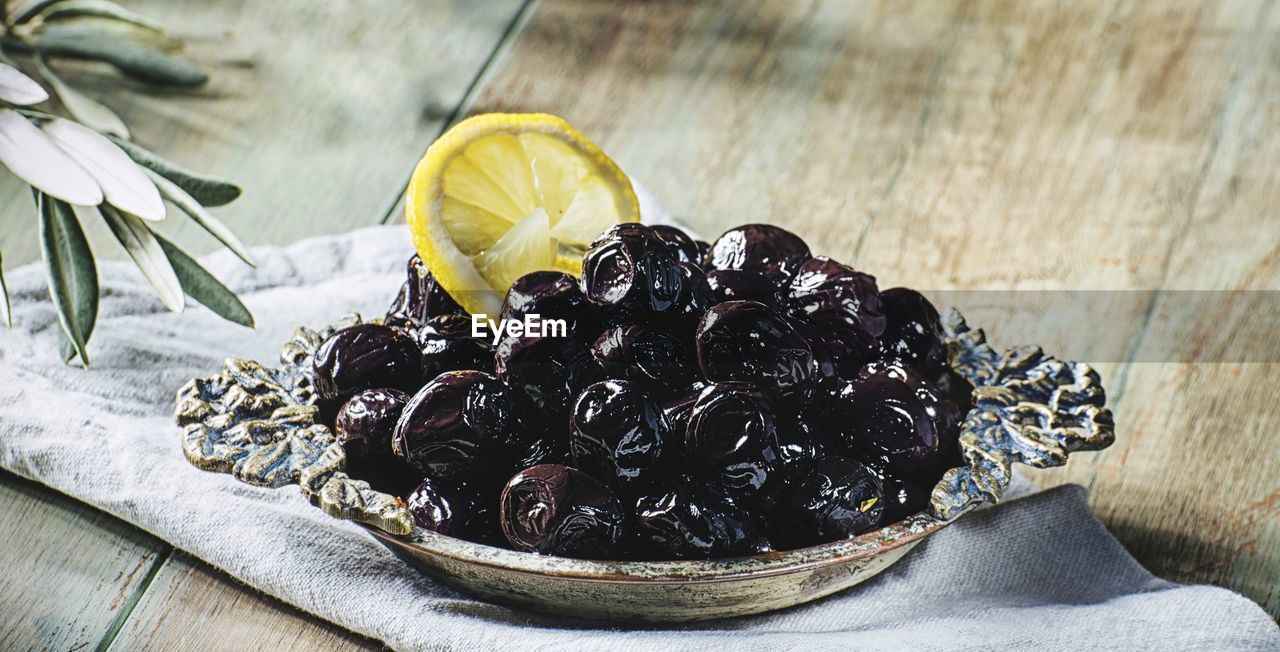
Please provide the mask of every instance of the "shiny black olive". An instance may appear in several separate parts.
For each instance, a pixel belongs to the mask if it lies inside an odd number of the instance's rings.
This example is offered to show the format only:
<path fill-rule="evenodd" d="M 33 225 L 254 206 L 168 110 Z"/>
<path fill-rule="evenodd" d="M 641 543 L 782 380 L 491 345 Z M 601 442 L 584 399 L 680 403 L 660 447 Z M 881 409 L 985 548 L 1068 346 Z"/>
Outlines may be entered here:
<path fill-rule="evenodd" d="M 823 402 L 823 411 L 819 417 L 848 451 L 865 459 L 883 461 L 888 472 L 903 475 L 923 472 L 940 465 L 946 452 L 943 442 L 944 435 L 955 428 L 956 418 L 953 407 L 941 399 L 933 388 L 906 365 L 898 361 L 882 361 L 869 364 L 854 378 L 844 383 Z"/>
<path fill-rule="evenodd" d="M 665 245 L 668 250 L 679 262 L 700 265 L 703 260 L 698 246 L 694 240 L 682 230 L 676 227 L 667 225 L 654 225 L 650 227 L 652 233 Z"/>
<path fill-rule="evenodd" d="M 772 403 L 752 385 L 744 383 L 716 383 L 703 391 L 691 411 L 685 434 L 686 452 L 698 474 L 718 484 L 734 497 L 747 498 L 757 493 L 781 463 Z"/>
<path fill-rule="evenodd" d="M 446 484 L 426 478 L 405 500 L 408 509 L 419 527 L 447 536 L 483 543 L 495 543 L 502 540 L 498 524 L 496 504 L 497 495 L 490 496 L 470 483 Z"/>
<path fill-rule="evenodd" d="M 769 539 L 780 549 L 794 549 L 852 537 L 875 528 L 880 524 L 885 504 L 882 483 L 868 467 L 850 458 L 829 457 L 807 463 L 786 467 L 762 495 L 763 516 Z"/>
<path fill-rule="evenodd" d="M 825 256 L 809 258 L 797 270 L 788 287 L 787 303 L 789 314 L 826 326 L 864 332 L 872 337 L 879 337 L 885 330 L 886 321 L 874 277 L 857 271 Z"/>
<path fill-rule="evenodd" d="M 577 469 L 555 464 L 545 464 L 526 469 L 516 474 L 506 485 L 501 494 L 499 515 L 501 528 L 509 543 L 516 549 L 575 558 L 606 559 L 615 557 L 623 538 L 626 516 L 620 503 L 607 486 Z"/>
<path fill-rule="evenodd" d="M 682 334 L 686 332 L 691 334 L 708 308 L 718 303 L 714 293 L 703 271 L 693 263 L 681 263 L 679 267 L 682 275 L 681 292 L 668 327 Z"/>
<path fill-rule="evenodd" d="M 694 242 L 698 252 L 698 256 L 694 262 L 700 266 L 704 266 L 711 247 L 710 242 L 695 239 Z"/>
<path fill-rule="evenodd" d="M 450 314 L 465 314 L 463 310 L 457 303 L 439 284 L 429 271 L 419 256 L 415 254 L 408 260 L 406 274 L 407 278 L 386 314 L 385 322 L 389 325 L 413 332 L 422 327 L 432 317 Z"/>
<path fill-rule="evenodd" d="M 526 409 L 533 412 L 529 418 L 545 419 L 557 424 L 564 424 L 577 394 L 588 385 L 603 378 L 603 371 L 587 346 L 573 338 L 548 337 L 504 336 L 495 349 L 495 374 L 515 390 Z"/>
<path fill-rule="evenodd" d="M 421 355 L 414 340 L 403 332 L 386 326 L 374 324 L 359 324 L 335 331 L 319 347 L 313 359 L 313 383 L 317 396 L 321 401 L 339 404 L 363 389 L 388 387 L 412 393 L 420 384 Z"/>
<path fill-rule="evenodd" d="M 613 226 L 593 243 L 583 259 L 582 281 L 587 299 L 596 305 L 618 311 L 633 318 L 670 313 L 679 307 L 682 285 L 682 273 L 679 262 L 649 227 L 634 223 L 625 223 Z"/>
<path fill-rule="evenodd" d="M 945 361 L 942 326 L 938 312 L 924 296 L 914 290 L 899 287 L 886 290 L 879 294 L 886 321 L 885 331 L 879 336 L 880 357 L 901 359 L 916 366 L 929 375 L 940 373 Z"/>
<path fill-rule="evenodd" d="M 392 441 L 393 452 L 427 476 L 438 481 L 452 482 L 480 472 L 495 458 L 510 458 L 525 450 L 531 442 L 513 413 L 514 401 L 510 390 L 503 382 L 489 374 L 476 371 L 453 371 L 441 374 L 421 389 L 406 406 L 397 424 Z"/>
<path fill-rule="evenodd" d="M 791 465 L 812 461 L 836 454 L 836 443 L 821 430 L 812 426 L 809 419 L 797 409 L 780 408 L 776 411 L 775 418 L 779 456 L 784 464 Z"/>
<path fill-rule="evenodd" d="M 651 389 L 668 390 L 673 386 L 682 386 L 692 381 L 697 376 L 697 367 L 692 353 L 681 339 L 669 329 L 654 325 L 641 324 L 618 325 L 606 329 L 593 344 L 592 353 L 606 373 L 612 378 L 624 378 L 643 384 Z"/>
<path fill-rule="evenodd" d="M 568 465 L 572 463 L 572 458 L 567 439 L 563 432 L 547 433 L 533 442 L 517 459 L 514 465 L 515 471 L 543 464 L 557 464 Z"/>
<path fill-rule="evenodd" d="M 731 301 L 716 305 L 706 312 L 698 328 L 696 339 L 698 363 L 705 377 L 712 382 L 731 381 L 751 382 L 770 392 L 785 392 L 806 382 L 814 372 L 814 362 L 809 344 L 794 329 L 791 325 L 763 304 L 752 301 Z"/>
<path fill-rule="evenodd" d="M 396 423 L 410 397 L 405 393 L 389 387 L 360 391 L 343 404 L 336 417 L 334 431 L 337 439 L 344 449 L 347 461 L 345 469 L 352 477 L 368 481 L 374 489 L 395 495 L 402 495 L 414 487 L 422 475 L 406 465 L 393 455 L 391 441 Z"/>
<path fill-rule="evenodd" d="M 845 327 L 841 324 L 833 324 L 828 321 L 815 322 L 793 317 L 788 321 L 809 345 L 814 357 L 814 377 L 824 382 L 838 381 L 840 377 L 852 377 L 867 363 L 874 361 L 879 356 L 879 345 L 876 339 L 864 330 Z"/>
<path fill-rule="evenodd" d="M 422 354 L 422 378 L 424 383 L 447 371 L 469 370 L 493 372 L 493 349 L 488 341 L 473 336 L 471 318 L 466 315 L 443 315 L 429 319 L 416 335 Z"/>
<path fill-rule="evenodd" d="M 518 278 L 509 289 L 502 307 L 500 317 L 505 320 L 521 320 L 530 315 L 537 315 L 544 320 L 564 320 L 566 327 L 566 337 L 576 332 L 577 322 L 586 312 L 586 301 L 576 278 L 566 273 L 555 271 L 536 271 Z"/>
<path fill-rule="evenodd" d="M 663 412 L 675 436 L 684 439 L 687 427 L 693 408 L 702 392 L 709 386 L 705 381 L 698 379 L 686 386 L 676 389 L 670 393 L 662 404 Z"/>
<path fill-rule="evenodd" d="M 933 378 L 933 383 L 942 397 L 949 401 L 955 406 L 955 410 L 959 420 L 963 421 L 964 417 L 972 407 L 972 394 L 974 387 L 967 379 L 950 369 L 944 369 Z"/>
<path fill-rule="evenodd" d="M 700 559 L 749 556 L 768 552 L 771 547 L 760 526 L 752 517 L 713 490 L 698 486 L 696 480 L 684 479 L 665 488 L 639 498 L 636 504 L 635 514 L 637 535 L 660 557 L 682 559 Z"/>
<path fill-rule="evenodd" d="M 575 467 L 615 487 L 624 495 L 634 496 L 676 471 L 684 442 L 673 435 L 660 407 L 639 385 L 623 380 L 607 380 L 588 386 L 577 399 L 570 420 L 570 448 Z"/>
<path fill-rule="evenodd" d="M 810 250 L 803 240 L 794 234 L 779 227 L 765 224 L 747 224 L 727 231 L 711 244 L 704 264 L 708 269 L 727 270 L 747 270 L 761 273 L 774 283 L 783 283 L 793 275 L 796 269 L 810 257 Z"/>
<path fill-rule="evenodd" d="M 706 277 L 715 297 L 714 303 L 744 300 L 756 301 L 764 304 L 777 312 L 781 305 L 778 295 L 780 290 L 774 283 L 758 272 L 746 270 L 729 269 L 731 270 L 711 270 L 706 273 Z"/>

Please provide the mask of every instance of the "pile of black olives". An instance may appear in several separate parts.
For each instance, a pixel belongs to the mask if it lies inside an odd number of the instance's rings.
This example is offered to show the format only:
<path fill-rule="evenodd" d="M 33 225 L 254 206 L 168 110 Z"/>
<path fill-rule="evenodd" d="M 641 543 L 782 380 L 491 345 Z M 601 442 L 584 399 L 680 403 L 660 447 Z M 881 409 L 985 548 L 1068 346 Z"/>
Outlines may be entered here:
<path fill-rule="evenodd" d="M 505 320 L 561 320 L 562 332 L 477 337 L 471 317 L 438 284 L 416 255 L 408 263 L 408 277 L 382 323 L 363 324 L 336 331 L 314 356 L 314 386 L 320 406 L 347 452 L 349 473 L 403 499 L 420 527 L 450 536 L 537 553 L 585 558 L 646 560 L 735 557 L 808 546 L 858 535 L 926 509 L 932 488 L 947 469 L 959 464 L 957 433 L 973 387 L 947 367 L 938 312 L 922 295 L 905 287 L 879 291 L 873 277 L 811 251 L 800 237 L 772 225 L 744 225 L 707 244 L 671 227 L 622 223 L 595 240 L 584 259 L 581 279 L 559 272 L 535 272 L 519 279 L 509 291 L 500 317 Z"/>

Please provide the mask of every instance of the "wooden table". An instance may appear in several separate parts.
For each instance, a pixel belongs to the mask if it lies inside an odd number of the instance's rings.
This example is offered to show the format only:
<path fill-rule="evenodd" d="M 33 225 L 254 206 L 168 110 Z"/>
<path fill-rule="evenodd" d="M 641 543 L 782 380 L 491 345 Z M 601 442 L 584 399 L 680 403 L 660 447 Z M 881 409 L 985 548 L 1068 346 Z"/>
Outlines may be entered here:
<path fill-rule="evenodd" d="M 1222 361 L 1208 339 L 1193 358 L 1164 361 L 1147 331 L 1167 324 L 1178 290 L 1238 291 L 1221 321 L 1276 315 L 1280 265 L 1280 7 L 1273 2 L 1090 3 L 777 1 L 761 3 L 585 0 L 313 3 L 300 0 L 140 1 L 126 3 L 189 39 L 189 53 L 213 70 L 208 86 L 190 93 L 148 90 L 88 64 L 69 74 L 125 117 L 139 141 L 182 163 L 244 182 L 245 198 L 217 212 L 250 243 L 277 242 L 399 219 L 400 191 L 425 146 L 458 116 L 485 111 L 547 111 L 562 115 L 603 146 L 672 210 L 705 234 L 751 220 L 780 223 L 802 235 L 817 249 L 878 275 L 883 287 L 902 284 L 935 290 L 1153 290 L 1107 314 L 1081 317 L 1081 336 L 1131 322 L 1123 356 L 1099 363 L 1117 418 L 1118 442 L 1108 451 L 1074 457 L 1069 468 L 1034 474 L 1043 486 L 1075 481 L 1089 487 L 1096 512 L 1139 561 L 1164 578 L 1229 587 L 1280 613 L 1280 363 Z M 373 647 L 377 645 L 270 600 L 120 521 L 32 483 L 0 474 L 1 648 Z M 36 258 L 30 205 L 20 184 L 0 174 L 0 242 L 7 268 Z M 178 228 L 173 237 L 198 250 L 210 247 L 193 229 Z M 1280 361 L 1280 343 L 1264 336 L 1259 360 Z M 103 232 L 89 232 L 101 255 L 119 255 Z"/>

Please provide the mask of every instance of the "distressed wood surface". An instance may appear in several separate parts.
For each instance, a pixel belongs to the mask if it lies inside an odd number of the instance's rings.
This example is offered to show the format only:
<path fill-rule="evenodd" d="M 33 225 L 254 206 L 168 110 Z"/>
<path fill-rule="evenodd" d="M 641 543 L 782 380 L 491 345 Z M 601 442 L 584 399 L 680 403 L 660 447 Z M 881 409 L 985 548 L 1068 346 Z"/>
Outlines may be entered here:
<path fill-rule="evenodd" d="M 304 614 L 229 578 L 224 574 L 180 551 L 167 559 L 112 644 L 111 650 L 370 650 L 383 649 L 380 644 Z"/>
<path fill-rule="evenodd" d="M 105 640 L 115 624 L 125 618 L 170 547 L 130 525 L 37 484 L 0 471 L 0 553 L 4 570 L 0 577 L 0 650 L 46 649 L 51 650 L 91 649 Z"/>
<path fill-rule="evenodd" d="M 743 222 L 768 221 L 788 226 L 822 251 L 876 274 L 883 286 L 909 285 L 966 301 L 965 290 L 1280 290 L 1277 163 L 1280 9 L 1267 1 L 1144 3 L 888 2 L 721 2 L 542 0 L 482 78 L 474 79 L 490 52 L 476 57 L 469 70 L 480 90 L 466 111 L 548 111 L 561 114 L 598 142 L 672 210 L 706 235 Z M 1087 485 L 1099 516 L 1146 567 L 1171 580 L 1217 583 L 1243 592 L 1280 617 L 1280 406 L 1274 398 L 1280 363 L 1211 363 L 1224 341 L 1210 337 L 1191 341 L 1199 361 L 1124 363 L 1120 357 L 1097 357 L 1117 413 L 1118 444 L 1106 452 L 1075 457 L 1068 468 L 1035 474 L 1041 485 L 1077 482 Z M 269 187 L 277 213 L 239 212 L 263 230 L 244 234 L 251 242 L 286 241 L 312 233 L 369 223 L 381 216 L 338 212 L 355 201 L 387 212 L 431 133 L 430 121 L 408 148 L 353 155 L 365 134 L 348 132 L 340 145 L 300 139 L 287 146 L 248 123 L 237 141 L 187 139 L 178 126 L 218 122 L 208 106 L 121 95 L 116 108 L 149 110 L 162 126 L 138 138 L 185 163 L 238 178 L 235 167 L 313 164 L 297 153 L 319 145 L 329 151 L 329 174 L 359 173 L 384 164 L 389 180 L 377 194 L 320 191 L 307 212 L 278 210 L 294 197 L 291 186 Z M 119 632 L 121 649 L 260 637 L 282 642 L 363 645 L 180 557 L 168 559 Z M 1164 350 L 1151 325 L 1183 318 L 1173 294 L 1138 293 L 1081 326 L 1043 334 L 982 319 L 997 344 L 1032 342 L 1089 359 L 1093 339 L 1104 329 L 1135 359 L 1157 360 Z M 422 92 L 413 75 L 441 74 L 434 59 L 388 60 L 410 80 L 388 94 Z M 1266 295 L 1243 295 L 1221 319 L 1277 311 Z M 195 32 L 236 19 L 162 7 Z M 247 86 L 262 87 L 264 69 L 227 67 Z M 188 149 L 215 162 L 212 168 L 178 154 Z M 414 113 L 450 114 L 427 101 Z"/>

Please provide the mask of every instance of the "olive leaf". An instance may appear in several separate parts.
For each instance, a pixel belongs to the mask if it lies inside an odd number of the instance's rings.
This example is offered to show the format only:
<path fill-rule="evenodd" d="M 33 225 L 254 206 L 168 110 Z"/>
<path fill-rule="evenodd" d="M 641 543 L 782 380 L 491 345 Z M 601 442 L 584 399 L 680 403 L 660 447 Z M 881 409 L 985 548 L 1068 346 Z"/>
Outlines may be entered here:
<path fill-rule="evenodd" d="M 162 26 L 156 22 L 107 0 L 62 0 L 54 2 L 37 14 L 42 21 L 49 21 L 86 16 L 105 18 L 127 23 L 155 31 L 162 31 Z"/>
<path fill-rule="evenodd" d="M 243 244 L 227 226 L 207 211 L 203 206 L 176 184 L 157 173 L 148 169 L 146 172 L 159 190 L 162 196 L 186 214 L 197 224 L 222 243 L 238 257 L 252 267 L 257 266 Z"/>
<path fill-rule="evenodd" d="M 215 207 L 227 204 L 239 197 L 242 193 L 242 189 L 232 182 L 222 179 L 189 171 L 137 145 L 117 138 L 113 138 L 116 144 L 122 149 L 137 163 L 157 173 L 180 188 L 203 207 Z"/>
<path fill-rule="evenodd" d="M 43 131 L 51 137 L 60 148 L 72 155 L 98 184 L 107 202 L 124 211 L 150 221 L 159 221 L 165 218 L 165 208 L 159 192 L 140 166 L 108 138 L 89 128 L 66 119 L 55 118 L 43 124 Z"/>
<path fill-rule="evenodd" d="M 99 292 L 97 273 L 92 252 L 81 228 L 70 206 L 43 193 L 35 192 L 37 207 L 40 218 L 40 235 L 48 285 L 58 316 L 59 324 L 85 367 L 89 366 L 86 344 L 92 332 L 97 317 Z"/>
<path fill-rule="evenodd" d="M 66 0 L 35 0 L 21 6 L 17 12 L 13 14 L 11 20 L 12 24 L 23 24 L 30 21 L 42 11 L 52 5 Z"/>
<path fill-rule="evenodd" d="M 9 295 L 3 272 L 3 262 L 2 253 L 0 253 L 0 313 L 7 327 L 12 327 L 12 321 L 11 304 Z"/>
<path fill-rule="evenodd" d="M 198 86 L 207 81 L 208 75 L 194 62 L 168 52 L 177 48 L 176 42 L 152 31 L 134 27 L 127 29 L 109 27 L 110 22 L 83 18 L 73 22 L 61 22 L 44 26 L 35 37 L 35 49 L 46 55 L 93 59 L 110 63 L 126 75 L 150 83 L 187 87 Z"/>
<path fill-rule="evenodd" d="M 189 255 L 173 244 L 157 234 L 156 238 L 177 275 L 183 289 L 187 295 L 224 319 L 252 328 L 256 327 L 253 315 L 234 293 Z"/>
<path fill-rule="evenodd" d="M 88 172 L 60 148 L 42 131 L 13 109 L 0 109 L 0 160 L 16 175 L 31 185 L 47 194 L 73 204 L 94 205 L 103 201 L 103 195 L 101 189 Z"/>
<path fill-rule="evenodd" d="M 123 247 L 155 290 L 161 301 L 172 312 L 181 312 L 186 305 L 181 285 L 156 237 L 141 219 L 131 214 L 118 210 L 107 204 L 103 204 L 95 209 L 89 207 L 89 211 L 96 210 L 102 215 L 113 234 Z"/>
<path fill-rule="evenodd" d="M 130 138 L 130 133 L 123 121 L 111 109 L 81 93 L 65 83 L 47 66 L 42 57 L 37 55 L 34 60 L 39 70 L 69 114 L 79 122 L 97 131 L 124 139 Z"/>
<path fill-rule="evenodd" d="M 48 100 L 48 94 L 36 81 L 11 65 L 0 63 L 0 99 L 10 104 L 23 106 L 35 104 Z"/>

